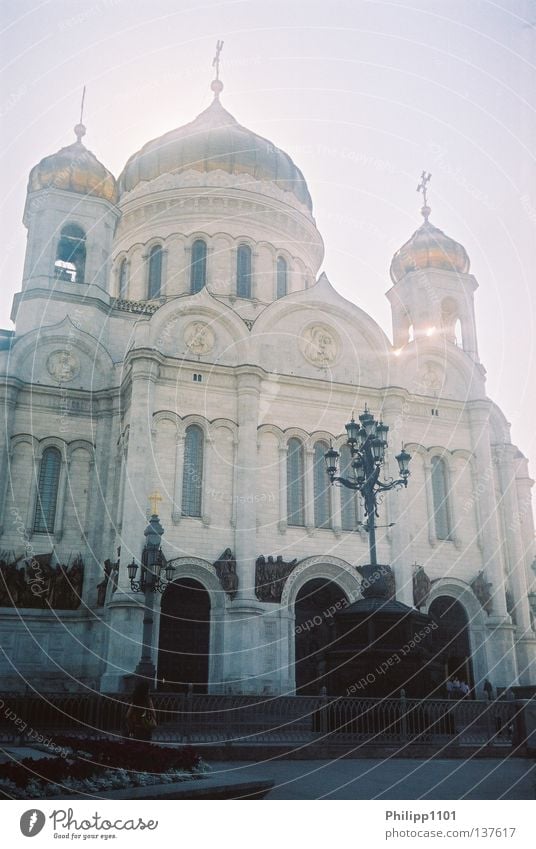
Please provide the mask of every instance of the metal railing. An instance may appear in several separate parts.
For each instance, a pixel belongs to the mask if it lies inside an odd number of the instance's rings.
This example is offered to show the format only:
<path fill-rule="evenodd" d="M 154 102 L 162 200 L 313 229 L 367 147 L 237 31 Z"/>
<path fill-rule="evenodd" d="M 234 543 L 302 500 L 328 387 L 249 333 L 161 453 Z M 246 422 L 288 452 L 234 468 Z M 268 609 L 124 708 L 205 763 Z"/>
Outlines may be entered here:
<path fill-rule="evenodd" d="M 195 695 L 157 693 L 153 697 L 159 723 L 152 739 L 169 742 L 255 745 L 259 744 L 366 743 L 381 745 L 458 745 L 511 747 L 514 737 L 517 710 L 515 702 L 503 700 L 490 701 L 424 699 L 390 698 L 380 699 L 345 697 Z M 35 740 L 37 735 L 101 736 L 105 734 L 123 734 L 129 701 L 126 695 L 79 694 L 0 694 L 0 740 L 21 742 Z"/>

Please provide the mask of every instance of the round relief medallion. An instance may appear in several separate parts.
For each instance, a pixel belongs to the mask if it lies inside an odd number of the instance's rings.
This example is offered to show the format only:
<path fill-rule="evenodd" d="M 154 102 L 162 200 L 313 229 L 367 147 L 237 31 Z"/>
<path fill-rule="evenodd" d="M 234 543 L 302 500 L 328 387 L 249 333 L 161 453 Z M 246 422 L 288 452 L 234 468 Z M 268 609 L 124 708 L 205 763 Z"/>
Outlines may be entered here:
<path fill-rule="evenodd" d="M 336 361 L 339 350 L 339 343 L 336 334 L 332 329 L 320 324 L 315 324 L 306 328 L 302 333 L 300 339 L 300 348 L 303 355 L 308 361 L 317 366 L 322 367 L 330 366 Z"/>
<path fill-rule="evenodd" d="M 444 374 L 441 368 L 428 361 L 419 373 L 419 379 L 424 392 L 430 394 L 436 394 L 443 388 L 444 378 Z"/>
<path fill-rule="evenodd" d="M 46 366 L 49 373 L 53 378 L 59 382 L 63 383 L 71 381 L 79 374 L 80 368 L 80 363 L 76 355 L 70 351 L 62 350 L 58 350 L 49 355 Z"/>
<path fill-rule="evenodd" d="M 211 351 L 214 346 L 215 340 L 214 334 L 210 327 L 204 322 L 197 321 L 192 323 L 186 328 L 185 335 L 185 344 L 189 352 L 197 356 L 206 354 Z"/>

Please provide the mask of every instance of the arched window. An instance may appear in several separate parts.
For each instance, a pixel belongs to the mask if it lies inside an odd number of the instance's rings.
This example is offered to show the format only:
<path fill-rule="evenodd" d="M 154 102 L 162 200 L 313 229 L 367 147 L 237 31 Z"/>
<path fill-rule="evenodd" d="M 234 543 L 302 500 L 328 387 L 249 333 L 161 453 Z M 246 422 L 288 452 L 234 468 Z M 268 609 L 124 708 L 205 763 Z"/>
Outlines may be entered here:
<path fill-rule="evenodd" d="M 162 275 L 162 255 L 163 253 L 161 245 L 154 245 L 150 251 L 148 261 L 148 299 L 155 299 L 161 297 Z"/>
<path fill-rule="evenodd" d="M 40 465 L 37 497 L 33 529 L 37 533 L 53 533 L 55 520 L 61 465 L 61 455 L 59 449 L 51 447 L 46 449 L 43 453 Z"/>
<path fill-rule="evenodd" d="M 431 472 L 434 514 L 435 532 L 437 538 L 446 540 L 450 539 L 450 520 L 448 500 L 447 479 L 445 460 L 435 455 L 431 461 Z"/>
<path fill-rule="evenodd" d="M 121 262 L 119 269 L 119 298 L 122 299 L 126 298 L 127 294 L 128 283 L 127 264 L 127 260 L 124 258 Z"/>
<path fill-rule="evenodd" d="M 291 438 L 288 443 L 287 452 L 287 521 L 289 525 L 303 526 L 305 524 L 304 515 L 304 451 L 302 443 L 298 438 Z"/>
<path fill-rule="evenodd" d="M 70 282 L 83 283 L 84 279 L 86 256 L 86 237 L 82 228 L 73 224 L 65 226 L 62 230 L 56 253 L 55 270 L 55 276 L 62 280 Z"/>
<path fill-rule="evenodd" d="M 330 482 L 325 470 L 325 463 L 324 456 L 330 446 L 324 441 L 315 442 L 313 455 L 314 469 L 314 526 L 320 528 L 331 528 Z"/>
<path fill-rule="evenodd" d="M 206 284 L 207 247 L 205 241 L 201 239 L 196 239 L 193 244 L 191 251 L 190 282 L 191 293 L 199 292 Z"/>
<path fill-rule="evenodd" d="M 283 257 L 279 256 L 277 259 L 277 298 L 281 298 L 287 294 L 287 289 L 288 285 L 287 281 L 288 271 L 287 263 Z"/>
<path fill-rule="evenodd" d="M 185 441 L 182 495 L 182 512 L 183 516 L 200 517 L 202 508 L 203 459 L 204 447 L 204 435 L 202 429 L 197 425 L 191 425 L 186 429 Z"/>
<path fill-rule="evenodd" d="M 251 281 L 252 259 L 252 253 L 251 248 L 247 245 L 239 245 L 237 252 L 237 293 L 238 297 L 251 298 Z"/>
<path fill-rule="evenodd" d="M 347 531 L 356 531 L 358 528 L 359 516 L 359 505 L 357 492 L 342 486 L 340 487 L 341 501 L 341 522 L 342 530 Z M 355 477 L 352 467 L 352 457 L 350 449 L 348 445 L 344 444 L 341 448 L 340 452 L 341 476 L 351 480 Z"/>

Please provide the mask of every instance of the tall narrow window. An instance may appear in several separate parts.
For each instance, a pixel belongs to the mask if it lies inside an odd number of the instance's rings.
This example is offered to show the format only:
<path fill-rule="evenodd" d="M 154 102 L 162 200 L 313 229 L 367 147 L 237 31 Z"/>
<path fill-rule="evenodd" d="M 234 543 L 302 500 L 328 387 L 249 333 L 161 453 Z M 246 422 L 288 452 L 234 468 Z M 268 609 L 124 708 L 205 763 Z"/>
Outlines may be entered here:
<path fill-rule="evenodd" d="M 358 496 L 356 492 L 341 485 L 340 489 L 341 499 L 341 520 L 342 530 L 347 531 L 356 531 L 358 528 L 359 516 L 359 509 Z M 341 448 L 341 476 L 351 480 L 355 477 L 352 467 L 352 456 L 349 446 L 345 444 Z"/>
<path fill-rule="evenodd" d="M 182 497 L 182 515 L 196 517 L 201 517 L 202 503 L 204 437 L 202 429 L 197 425 L 191 425 L 186 429 L 185 440 Z"/>
<path fill-rule="evenodd" d="M 161 245 L 156 245 L 150 250 L 148 262 L 148 299 L 155 299 L 161 297 L 162 275 L 162 255 L 163 253 Z"/>
<path fill-rule="evenodd" d="M 437 538 L 446 540 L 450 539 L 450 517 L 449 512 L 446 468 L 444 460 L 437 456 L 431 459 L 431 472 L 434 514 L 435 531 Z"/>
<path fill-rule="evenodd" d="M 304 451 L 303 446 L 300 440 L 296 438 L 291 438 L 288 443 L 287 454 L 287 520 L 289 525 L 295 525 L 302 526 L 305 524 L 304 517 Z"/>
<path fill-rule="evenodd" d="M 83 283 L 84 279 L 86 258 L 86 237 L 84 231 L 77 225 L 72 224 L 65 226 L 62 230 L 56 253 L 55 270 L 55 276 L 62 280 L 75 283 Z"/>
<path fill-rule="evenodd" d="M 201 239 L 197 239 L 192 246 L 191 254 L 190 285 L 191 293 L 199 292 L 206 284 L 207 248 L 205 241 Z"/>
<path fill-rule="evenodd" d="M 288 270 L 287 264 L 284 258 L 280 256 L 277 259 L 277 298 L 281 298 L 287 294 L 288 284 L 287 282 Z"/>
<path fill-rule="evenodd" d="M 320 441 L 315 443 L 314 448 L 313 460 L 314 464 L 314 521 L 315 527 L 322 528 L 331 528 L 330 489 L 330 485 L 328 477 L 325 470 L 325 464 L 324 455 L 328 451 L 329 447 L 327 443 Z"/>
<path fill-rule="evenodd" d="M 57 448 L 47 448 L 43 453 L 40 465 L 36 507 L 33 530 L 37 533 L 53 533 L 56 513 L 61 463 L 61 454 Z"/>
<path fill-rule="evenodd" d="M 251 280 L 252 258 L 252 252 L 250 247 L 246 245 L 239 245 L 237 253 L 237 293 L 238 297 L 251 298 Z"/>
<path fill-rule="evenodd" d="M 126 298 L 127 294 L 128 281 L 127 268 L 127 260 L 123 259 L 120 265 L 119 272 L 119 298 L 122 299 Z"/>

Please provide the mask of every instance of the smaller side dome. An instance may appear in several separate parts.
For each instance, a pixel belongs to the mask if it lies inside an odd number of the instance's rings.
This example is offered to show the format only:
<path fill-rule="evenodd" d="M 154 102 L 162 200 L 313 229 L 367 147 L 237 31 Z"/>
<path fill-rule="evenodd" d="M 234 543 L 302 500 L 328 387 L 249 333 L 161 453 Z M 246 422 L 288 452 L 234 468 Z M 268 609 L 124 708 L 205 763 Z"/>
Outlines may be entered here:
<path fill-rule="evenodd" d="M 408 241 L 395 253 L 390 266 L 390 277 L 395 284 L 407 274 L 416 271 L 433 268 L 460 273 L 468 273 L 470 268 L 470 260 L 465 248 L 429 222 L 426 217 L 424 223 L 416 230 Z"/>
<path fill-rule="evenodd" d="M 81 140 L 86 128 L 80 124 L 75 127 L 77 138 L 76 142 L 41 160 L 31 171 L 29 176 L 28 193 L 48 188 L 54 188 L 102 198 L 113 203 L 117 202 L 118 194 L 116 181 L 113 175 L 84 145 Z"/>

